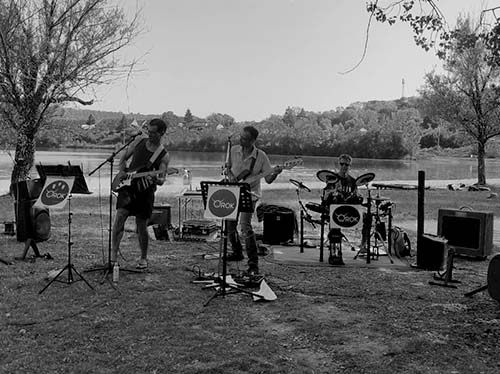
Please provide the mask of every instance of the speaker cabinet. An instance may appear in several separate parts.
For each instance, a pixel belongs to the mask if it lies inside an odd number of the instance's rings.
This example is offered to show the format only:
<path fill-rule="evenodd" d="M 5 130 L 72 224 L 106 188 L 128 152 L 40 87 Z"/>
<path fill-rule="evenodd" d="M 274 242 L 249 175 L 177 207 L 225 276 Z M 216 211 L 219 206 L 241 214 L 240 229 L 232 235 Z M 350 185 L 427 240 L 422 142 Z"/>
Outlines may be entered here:
<path fill-rule="evenodd" d="M 424 234 L 418 242 L 417 249 L 417 267 L 421 269 L 435 271 L 439 271 L 444 269 L 448 252 L 448 247 L 447 240 L 437 236 L 426 234 Z"/>
<path fill-rule="evenodd" d="M 294 213 L 290 211 L 291 212 L 265 212 L 263 222 L 263 242 L 269 244 L 277 244 L 290 241 L 293 241 L 295 222 Z"/>
<path fill-rule="evenodd" d="M 153 225 L 158 225 L 163 226 L 169 228 L 171 227 L 171 205 L 167 204 L 162 205 L 155 205 L 153 208 L 152 214 L 148 222 L 148 226 Z"/>
<path fill-rule="evenodd" d="M 438 214 L 438 235 L 447 239 L 450 247 L 453 247 L 455 254 L 472 257 L 485 258 L 492 253 L 493 241 L 493 212 L 470 211 L 446 209 L 439 209 Z"/>
<path fill-rule="evenodd" d="M 50 238 L 51 230 L 51 223 L 48 209 L 34 206 L 37 199 L 30 200 L 23 200 L 15 202 L 15 207 L 16 225 L 17 229 L 16 234 L 17 240 L 23 242 L 28 239 L 32 239 L 36 242 L 42 242 L 47 240 Z"/>
<path fill-rule="evenodd" d="M 28 180 L 20 181 L 11 185 L 11 190 L 16 200 L 20 200 L 22 201 L 36 199 L 38 198 L 42 190 L 45 182 L 40 179 L 32 179 Z"/>

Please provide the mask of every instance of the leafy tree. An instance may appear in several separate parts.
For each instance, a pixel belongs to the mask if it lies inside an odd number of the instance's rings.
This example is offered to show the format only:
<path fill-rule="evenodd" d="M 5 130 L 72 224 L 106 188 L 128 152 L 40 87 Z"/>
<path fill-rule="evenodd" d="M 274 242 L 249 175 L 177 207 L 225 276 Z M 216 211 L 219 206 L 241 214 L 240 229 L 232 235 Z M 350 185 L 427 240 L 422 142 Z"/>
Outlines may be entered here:
<path fill-rule="evenodd" d="M 193 115 L 192 114 L 189 108 L 188 108 L 184 116 L 184 121 L 187 125 L 188 124 L 194 121 Z"/>
<path fill-rule="evenodd" d="M 287 107 L 283 116 L 283 122 L 289 126 L 293 126 L 293 125 L 297 119 L 297 116 L 294 111 L 291 107 Z"/>
<path fill-rule="evenodd" d="M 90 113 L 86 122 L 87 125 L 90 126 L 95 124 L 96 122 L 96 121 L 93 115 L 91 114 Z"/>
<path fill-rule="evenodd" d="M 426 76 L 426 83 L 421 93 L 424 104 L 435 116 L 453 123 L 458 123 L 468 136 L 476 142 L 477 148 L 478 172 L 478 184 L 486 184 L 485 167 L 485 148 L 488 140 L 500 134 L 500 87 L 500 66 L 488 63 L 492 54 L 486 47 L 484 40 L 478 36 L 477 28 L 473 28 L 469 19 L 457 21 L 457 29 L 453 32 L 448 54 L 445 61 L 444 68 L 446 73 L 442 75 L 431 73 Z"/>
<path fill-rule="evenodd" d="M 0 4 L 0 115 L 17 132 L 15 162 L 11 177 L 12 182 L 27 178 L 34 161 L 35 145 L 35 135 L 54 113 L 55 106 L 68 102 L 74 102 L 85 105 L 92 104 L 91 100 L 86 99 L 86 94 L 92 86 L 116 78 L 118 73 L 124 72 L 125 64 L 117 58 L 117 52 L 130 44 L 139 31 L 137 16 L 127 21 L 124 11 L 110 0 L 2 0 Z"/>

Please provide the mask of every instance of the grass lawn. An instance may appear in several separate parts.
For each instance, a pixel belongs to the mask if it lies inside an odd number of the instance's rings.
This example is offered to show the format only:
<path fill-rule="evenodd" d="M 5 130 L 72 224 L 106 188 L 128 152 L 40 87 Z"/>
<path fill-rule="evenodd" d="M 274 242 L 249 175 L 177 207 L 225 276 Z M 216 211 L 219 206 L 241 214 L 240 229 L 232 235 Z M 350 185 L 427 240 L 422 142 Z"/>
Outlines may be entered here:
<path fill-rule="evenodd" d="M 218 272 L 220 265 L 218 259 L 210 259 L 219 253 L 219 243 L 150 241 L 149 270 L 138 274 L 122 272 L 118 284 L 114 285 L 100 272 L 81 272 L 95 265 L 102 265 L 107 258 L 108 213 L 107 198 L 77 195 L 72 200 L 72 263 L 94 287 L 93 291 L 82 281 L 69 284 L 55 282 L 41 294 L 49 271 L 62 268 L 67 262 L 68 210 L 51 211 L 52 237 L 38 245 L 42 254 L 50 253 L 54 260 L 16 261 L 8 266 L 0 263 L 0 373 L 496 373 L 500 372 L 499 354 L 500 318 L 498 303 L 485 292 L 466 299 L 463 293 L 485 284 L 489 262 L 457 257 L 453 277 L 461 281 L 457 289 L 429 286 L 433 272 L 408 268 L 400 270 L 365 266 L 331 267 L 324 264 L 285 264 L 274 261 L 272 253 L 259 259 L 261 272 L 279 299 L 272 302 L 253 302 L 248 295 L 238 294 L 215 298 L 206 306 L 202 306 L 214 293 L 193 282 L 198 268 L 204 273 Z M 437 209 L 468 207 L 474 210 L 493 212 L 496 220 L 500 215 L 499 198 L 486 191 L 479 192 L 428 190 L 425 194 L 425 219 L 437 219 Z M 379 193 L 394 202 L 394 223 L 417 218 L 417 191 L 385 190 Z M 139 254 L 133 219 L 129 219 L 122 245 L 122 267 L 133 267 Z M 264 202 L 298 208 L 295 190 L 264 191 Z M 10 260 L 22 253 L 24 244 L 5 234 L 1 239 L 0 258 Z M 13 220 L 13 203 L 9 196 L 0 199 L 0 222 Z M 319 190 L 300 195 L 303 201 L 319 202 Z M 160 202 L 172 203 L 172 223 L 177 224 L 177 200 L 172 198 Z M 245 269 L 244 263 L 229 263 L 229 272 L 236 274 Z M 416 245 L 415 232 L 410 232 L 412 244 Z M 309 225 L 307 235 L 315 235 Z"/>

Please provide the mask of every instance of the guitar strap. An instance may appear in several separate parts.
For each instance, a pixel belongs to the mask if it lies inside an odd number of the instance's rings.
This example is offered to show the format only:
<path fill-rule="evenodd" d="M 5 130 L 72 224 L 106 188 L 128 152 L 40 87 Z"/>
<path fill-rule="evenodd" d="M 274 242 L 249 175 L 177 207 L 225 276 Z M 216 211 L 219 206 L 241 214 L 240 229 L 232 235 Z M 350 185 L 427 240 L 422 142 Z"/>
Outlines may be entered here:
<path fill-rule="evenodd" d="M 147 170 L 151 170 L 155 163 L 157 161 L 164 157 L 164 156 L 167 152 L 162 144 L 160 144 L 160 145 L 152 155 L 148 161 L 145 167 Z M 143 177 L 136 183 L 138 183 L 140 190 L 144 190 L 148 188 L 150 186 Z"/>
<path fill-rule="evenodd" d="M 156 150 L 151 157 L 148 162 L 146 166 L 146 167 L 149 171 L 157 159 L 162 158 L 166 153 L 166 151 L 163 145 L 161 144 Z"/>
<path fill-rule="evenodd" d="M 252 159 L 252 160 L 249 171 L 249 175 L 251 174 L 254 168 L 259 151 L 260 150 L 256 149 L 256 157 Z"/>

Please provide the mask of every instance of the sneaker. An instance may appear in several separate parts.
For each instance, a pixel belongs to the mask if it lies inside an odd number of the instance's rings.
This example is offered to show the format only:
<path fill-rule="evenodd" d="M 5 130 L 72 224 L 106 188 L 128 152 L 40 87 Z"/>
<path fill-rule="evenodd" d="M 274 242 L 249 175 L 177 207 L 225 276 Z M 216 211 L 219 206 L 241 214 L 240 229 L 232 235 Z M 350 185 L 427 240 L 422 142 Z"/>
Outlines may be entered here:
<path fill-rule="evenodd" d="M 136 266 L 137 269 L 147 269 L 148 267 L 148 263 L 146 259 L 141 259 Z"/>
<path fill-rule="evenodd" d="M 242 261 L 244 258 L 243 254 L 239 253 L 234 253 L 227 255 L 226 261 Z"/>

